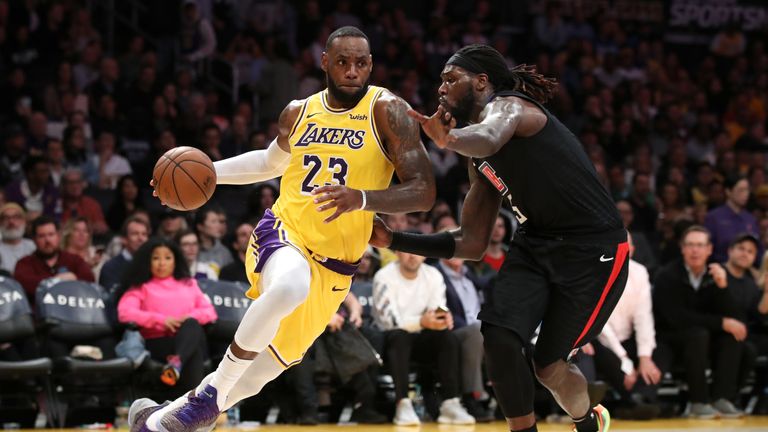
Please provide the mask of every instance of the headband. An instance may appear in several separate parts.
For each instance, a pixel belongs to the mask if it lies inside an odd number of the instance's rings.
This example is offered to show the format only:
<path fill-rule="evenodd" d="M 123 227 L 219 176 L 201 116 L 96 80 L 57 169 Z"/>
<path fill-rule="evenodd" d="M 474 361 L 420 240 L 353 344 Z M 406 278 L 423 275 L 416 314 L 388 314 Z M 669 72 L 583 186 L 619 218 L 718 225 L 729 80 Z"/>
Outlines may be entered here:
<path fill-rule="evenodd" d="M 461 67 L 472 73 L 478 74 L 483 73 L 487 74 L 487 71 L 478 63 L 469 57 L 459 53 L 455 53 L 446 63 L 446 65 L 453 65 Z"/>

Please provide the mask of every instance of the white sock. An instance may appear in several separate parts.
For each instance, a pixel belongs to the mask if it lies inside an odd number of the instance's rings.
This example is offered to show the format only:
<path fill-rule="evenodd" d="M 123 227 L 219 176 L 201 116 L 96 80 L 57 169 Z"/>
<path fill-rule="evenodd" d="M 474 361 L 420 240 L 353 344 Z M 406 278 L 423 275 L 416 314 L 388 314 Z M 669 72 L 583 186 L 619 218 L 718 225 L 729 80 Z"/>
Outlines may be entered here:
<path fill-rule="evenodd" d="M 263 352 L 256 357 L 249 368 L 237 382 L 230 392 L 226 401 L 225 409 L 229 409 L 240 401 L 257 394 L 261 391 L 265 384 L 273 380 L 285 370 L 269 353 Z"/>
<path fill-rule="evenodd" d="M 228 348 L 223 359 L 219 364 L 211 379 L 209 384 L 217 390 L 217 404 L 220 410 L 225 406 L 226 399 L 229 393 L 248 367 L 252 364 L 253 360 L 240 359 L 232 353 L 231 348 Z M 198 395 L 206 386 L 201 383 L 196 391 Z"/>

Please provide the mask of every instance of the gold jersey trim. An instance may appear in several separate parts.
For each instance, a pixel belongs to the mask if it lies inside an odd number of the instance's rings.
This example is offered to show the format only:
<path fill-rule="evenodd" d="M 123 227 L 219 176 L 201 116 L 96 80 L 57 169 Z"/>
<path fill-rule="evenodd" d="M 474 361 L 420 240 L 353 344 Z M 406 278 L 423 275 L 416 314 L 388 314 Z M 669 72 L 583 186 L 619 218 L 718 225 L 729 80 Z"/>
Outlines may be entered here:
<path fill-rule="evenodd" d="M 374 108 L 375 104 L 384 91 L 384 88 L 380 88 L 377 93 L 372 98 L 369 110 L 371 115 L 370 118 L 370 124 L 373 135 L 378 147 L 387 160 L 392 164 L 392 160 L 387 151 L 381 139 L 376 126 L 375 117 L 375 113 Z"/>
<path fill-rule="evenodd" d="M 322 105 L 325 110 L 331 113 L 336 114 L 341 114 L 345 113 L 354 109 L 358 105 L 348 108 L 343 108 L 337 109 L 331 107 L 327 100 L 327 96 L 328 90 L 326 89 L 322 91 L 320 99 Z"/>
<path fill-rule="evenodd" d="M 302 108 L 298 116 L 291 129 L 291 131 L 288 137 L 290 139 L 294 134 L 298 126 L 301 122 L 302 121 L 307 108 L 309 102 L 309 98 L 306 98 L 303 103 Z"/>

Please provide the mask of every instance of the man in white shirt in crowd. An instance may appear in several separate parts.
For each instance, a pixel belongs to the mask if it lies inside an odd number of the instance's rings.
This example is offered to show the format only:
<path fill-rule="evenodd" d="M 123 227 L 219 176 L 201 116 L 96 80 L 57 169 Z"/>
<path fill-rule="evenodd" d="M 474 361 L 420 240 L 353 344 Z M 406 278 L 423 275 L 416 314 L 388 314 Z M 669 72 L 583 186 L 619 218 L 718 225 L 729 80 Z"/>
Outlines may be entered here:
<path fill-rule="evenodd" d="M 397 251 L 398 261 L 386 265 L 374 275 L 373 290 L 374 303 L 373 314 L 376 325 L 385 331 L 384 355 L 394 382 L 397 405 L 394 420 L 395 425 L 419 425 L 420 421 L 408 396 L 410 360 L 414 359 L 426 363 L 436 363 L 443 401 L 440 407 L 439 423 L 452 424 L 472 424 L 476 421 L 462 406 L 459 399 L 459 339 L 450 331 L 453 327 L 453 317 L 446 307 L 445 286 L 442 276 L 434 267 L 423 265 L 424 257 Z"/>
<path fill-rule="evenodd" d="M 484 389 L 482 375 L 483 349 L 483 339 L 480 322 L 477 318 L 482 302 L 478 284 L 465 264 L 465 260 L 460 258 L 440 259 L 439 263 L 435 266 L 442 275 L 446 286 L 446 304 L 452 315 L 454 324 L 453 332 L 459 340 L 460 350 L 461 391 L 463 396 L 463 402 L 470 414 L 479 422 L 493 421 L 493 414 L 484 409 L 479 401 L 484 394 Z M 452 215 L 446 215 L 440 219 L 441 227 L 438 231 L 450 231 L 459 227 Z"/>
<path fill-rule="evenodd" d="M 616 411 L 617 417 L 642 420 L 653 418 L 659 415 L 659 407 L 650 403 L 656 401 L 656 390 L 662 375 L 652 358 L 656 345 L 651 289 L 648 271 L 643 265 L 630 259 L 627 285 L 622 296 L 594 346 L 596 367 L 620 395 L 624 406 Z M 631 235 L 628 236 L 631 257 L 634 253 L 634 246 Z"/>
<path fill-rule="evenodd" d="M 14 270 L 16 263 L 19 259 L 30 254 L 35 251 L 36 247 L 32 240 L 24 238 L 26 227 L 26 213 L 22 207 L 15 203 L 6 203 L 0 209 L 0 237 L 2 240 L 0 243 L 0 269 L 12 274 Z"/>

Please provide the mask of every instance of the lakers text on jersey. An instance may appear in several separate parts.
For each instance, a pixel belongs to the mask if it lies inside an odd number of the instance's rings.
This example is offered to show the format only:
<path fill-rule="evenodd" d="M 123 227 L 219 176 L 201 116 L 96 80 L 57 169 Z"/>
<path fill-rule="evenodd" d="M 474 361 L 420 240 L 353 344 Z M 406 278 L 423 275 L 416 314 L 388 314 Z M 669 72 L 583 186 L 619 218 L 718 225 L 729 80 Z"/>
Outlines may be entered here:
<path fill-rule="evenodd" d="M 374 213 L 363 211 L 350 212 L 329 223 L 323 222 L 333 211 L 317 212 L 311 192 L 317 186 L 340 184 L 354 189 L 367 190 L 385 189 L 390 183 L 393 172 L 393 166 L 387 156 L 376 129 L 373 108 L 376 101 L 384 89 L 370 85 L 366 94 L 354 108 L 341 110 L 331 108 L 327 102 L 327 90 L 308 97 L 290 135 L 291 157 L 289 165 L 282 179 L 280 196 L 273 208 L 274 214 L 284 223 L 286 230 L 296 235 L 296 240 L 315 253 L 348 262 L 358 261 L 367 246 L 372 227 Z"/>

